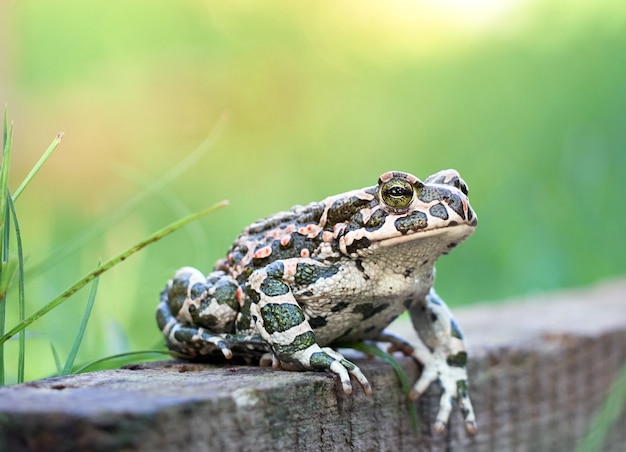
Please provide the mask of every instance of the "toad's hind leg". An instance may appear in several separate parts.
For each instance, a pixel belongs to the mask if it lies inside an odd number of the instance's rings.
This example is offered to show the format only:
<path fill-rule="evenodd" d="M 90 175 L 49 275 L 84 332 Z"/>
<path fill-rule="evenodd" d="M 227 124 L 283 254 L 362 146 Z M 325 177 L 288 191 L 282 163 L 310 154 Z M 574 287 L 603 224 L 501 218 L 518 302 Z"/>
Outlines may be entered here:
<path fill-rule="evenodd" d="M 232 358 L 232 351 L 226 339 L 227 335 L 234 332 L 239 306 L 236 296 L 238 285 L 230 276 L 220 271 L 216 271 L 205 277 L 200 271 L 190 267 L 183 267 L 177 271 L 162 292 L 157 311 L 157 323 L 163 334 L 169 349 L 191 358 L 220 353 L 227 359 Z"/>

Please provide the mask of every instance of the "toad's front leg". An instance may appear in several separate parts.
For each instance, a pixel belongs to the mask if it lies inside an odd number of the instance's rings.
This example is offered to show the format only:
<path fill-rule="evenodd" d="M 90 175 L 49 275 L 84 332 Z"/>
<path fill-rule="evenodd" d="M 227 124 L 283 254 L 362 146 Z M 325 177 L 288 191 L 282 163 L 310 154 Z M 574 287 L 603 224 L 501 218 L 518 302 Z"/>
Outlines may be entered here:
<path fill-rule="evenodd" d="M 349 375 L 354 376 L 368 395 L 372 393 L 370 384 L 359 368 L 340 354 L 329 348 L 322 348 L 318 344 L 313 330 L 296 300 L 288 283 L 292 276 L 285 268 L 292 268 L 289 262 L 277 261 L 264 268 L 254 271 L 250 276 L 245 288 L 246 293 L 252 301 L 250 309 L 257 330 L 263 339 L 270 344 L 271 348 L 281 367 L 288 370 L 305 370 L 328 371 L 339 375 L 343 390 L 347 395 L 353 391 Z"/>
<path fill-rule="evenodd" d="M 416 301 L 409 309 L 410 315 L 414 326 L 418 334 L 418 342 L 414 344 L 412 354 L 423 366 L 422 374 L 412 389 L 410 397 L 415 400 L 425 391 L 431 383 L 438 380 L 443 388 L 443 393 L 440 400 L 440 406 L 434 426 L 436 432 L 442 431 L 447 423 L 452 407 L 452 401 L 457 399 L 465 420 L 466 430 L 472 434 L 476 432 L 476 424 L 475 415 L 468 391 L 468 382 L 466 366 L 467 354 L 462 334 L 446 305 L 432 289 L 424 299 Z"/>

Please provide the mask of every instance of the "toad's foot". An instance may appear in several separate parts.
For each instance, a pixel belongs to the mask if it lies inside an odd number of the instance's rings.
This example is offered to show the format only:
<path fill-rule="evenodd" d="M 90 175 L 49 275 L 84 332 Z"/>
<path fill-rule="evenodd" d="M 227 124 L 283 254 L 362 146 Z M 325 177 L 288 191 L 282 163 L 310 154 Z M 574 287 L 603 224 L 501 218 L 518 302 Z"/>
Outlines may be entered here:
<path fill-rule="evenodd" d="M 460 362 L 456 362 L 435 351 L 428 360 L 418 359 L 423 365 L 422 374 L 411 390 L 409 397 L 414 400 L 420 397 L 433 381 L 439 381 L 443 391 L 440 400 L 439 408 L 433 428 L 436 433 L 442 432 L 445 428 L 451 412 L 453 399 L 458 402 L 465 421 L 465 427 L 468 433 L 476 434 L 476 420 L 474 410 L 469 395 L 467 373 L 465 366 L 466 355 L 456 357 Z"/>
<path fill-rule="evenodd" d="M 338 352 L 329 347 L 320 348 L 318 344 L 314 344 L 304 350 L 298 352 L 291 356 L 288 361 L 280 361 L 280 366 L 285 369 L 306 369 L 318 371 L 327 371 L 338 375 L 340 379 L 344 394 L 352 394 L 352 385 L 350 379 L 350 375 L 354 376 L 367 396 L 372 394 L 372 389 L 370 384 L 367 379 L 358 366 L 348 360 Z"/>
<path fill-rule="evenodd" d="M 385 330 L 377 340 L 390 343 L 388 353 L 400 352 L 407 356 L 412 356 L 424 365 L 422 373 L 409 394 L 410 399 L 415 400 L 423 394 L 432 382 L 438 381 L 444 390 L 440 400 L 440 406 L 433 429 L 436 433 L 440 433 L 444 430 L 450 415 L 453 400 L 457 400 L 461 408 L 465 421 L 466 430 L 471 434 L 476 434 L 476 424 L 475 415 L 467 388 L 467 372 L 465 366 L 467 358 L 465 351 L 460 352 L 456 355 L 447 357 L 441 350 L 432 352 L 419 344 L 413 344 Z"/>

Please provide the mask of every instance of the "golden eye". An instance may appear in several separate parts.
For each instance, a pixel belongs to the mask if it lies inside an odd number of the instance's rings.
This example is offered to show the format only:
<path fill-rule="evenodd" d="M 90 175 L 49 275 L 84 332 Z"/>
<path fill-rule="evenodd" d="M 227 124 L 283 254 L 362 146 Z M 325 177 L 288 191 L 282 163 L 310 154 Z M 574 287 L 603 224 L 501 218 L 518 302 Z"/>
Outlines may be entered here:
<path fill-rule="evenodd" d="M 406 180 L 395 177 L 381 184 L 380 189 L 380 196 L 383 202 L 389 207 L 395 210 L 403 210 L 410 206 L 413 200 L 414 194 L 414 187 Z"/>

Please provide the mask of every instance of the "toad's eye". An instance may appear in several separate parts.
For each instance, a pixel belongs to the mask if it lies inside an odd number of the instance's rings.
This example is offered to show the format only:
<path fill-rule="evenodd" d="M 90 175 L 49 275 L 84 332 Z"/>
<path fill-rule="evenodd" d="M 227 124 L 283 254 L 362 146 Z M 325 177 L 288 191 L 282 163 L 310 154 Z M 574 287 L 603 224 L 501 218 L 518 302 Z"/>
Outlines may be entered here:
<path fill-rule="evenodd" d="M 380 187 L 380 196 L 383 202 L 389 207 L 394 210 L 403 210 L 409 207 L 414 197 L 414 188 L 407 180 L 395 177 L 383 183 Z"/>

